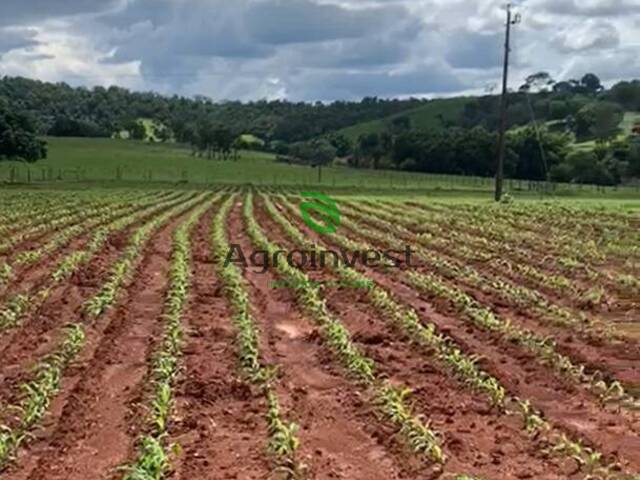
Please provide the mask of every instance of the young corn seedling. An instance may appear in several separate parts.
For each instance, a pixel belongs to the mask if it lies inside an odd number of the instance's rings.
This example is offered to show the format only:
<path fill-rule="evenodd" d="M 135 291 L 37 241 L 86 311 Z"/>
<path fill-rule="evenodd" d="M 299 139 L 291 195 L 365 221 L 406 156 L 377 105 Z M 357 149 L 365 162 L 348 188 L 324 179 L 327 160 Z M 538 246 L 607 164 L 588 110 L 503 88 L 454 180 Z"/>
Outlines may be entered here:
<path fill-rule="evenodd" d="M 241 271 L 234 265 L 224 266 L 225 258 L 230 247 L 225 232 L 225 223 L 236 196 L 231 196 L 220 208 L 214 220 L 211 234 L 212 250 L 218 273 L 233 312 L 233 321 L 237 329 L 236 340 L 240 364 L 247 381 L 261 388 L 267 399 L 267 422 L 269 434 L 268 448 L 276 461 L 276 471 L 286 473 L 288 478 L 298 478 L 303 468 L 295 457 L 299 444 L 297 436 L 297 425 L 283 420 L 276 394 L 271 385 L 276 379 L 276 367 L 264 365 L 260 356 L 259 341 L 259 332 L 252 316 L 250 301 Z"/>
<path fill-rule="evenodd" d="M 419 416 L 413 415 L 411 408 L 406 402 L 408 390 L 391 386 L 377 377 L 373 360 L 365 356 L 352 342 L 348 330 L 329 313 L 319 287 L 311 282 L 304 272 L 284 262 L 276 265 L 279 274 L 289 283 L 298 286 L 296 290 L 298 301 L 305 312 L 320 326 L 323 338 L 347 371 L 362 385 L 373 389 L 377 401 L 374 402 L 386 419 L 392 423 L 414 451 L 436 463 L 442 463 L 446 460 L 441 447 L 439 436 L 432 431 L 428 422 L 423 422 Z M 247 194 L 244 205 L 244 215 L 249 235 L 254 245 L 272 255 L 280 248 L 267 238 L 253 217 L 253 203 L 252 194 Z"/>
<path fill-rule="evenodd" d="M 190 270 L 191 256 L 189 239 L 194 226 L 210 206 L 209 201 L 194 209 L 185 222 L 178 227 L 173 238 L 169 288 L 165 298 L 165 305 L 163 317 L 165 324 L 165 331 L 160 350 L 156 353 L 151 371 L 152 380 L 154 387 L 153 396 L 149 401 L 148 434 L 141 439 L 138 456 L 134 464 L 120 468 L 126 472 L 124 480 L 162 480 L 170 470 L 170 452 L 177 447 L 165 445 L 165 440 L 174 403 L 173 392 L 173 383 L 179 371 L 179 358 L 181 354 L 183 332 L 181 324 L 183 310 L 186 303 L 190 285 Z"/>

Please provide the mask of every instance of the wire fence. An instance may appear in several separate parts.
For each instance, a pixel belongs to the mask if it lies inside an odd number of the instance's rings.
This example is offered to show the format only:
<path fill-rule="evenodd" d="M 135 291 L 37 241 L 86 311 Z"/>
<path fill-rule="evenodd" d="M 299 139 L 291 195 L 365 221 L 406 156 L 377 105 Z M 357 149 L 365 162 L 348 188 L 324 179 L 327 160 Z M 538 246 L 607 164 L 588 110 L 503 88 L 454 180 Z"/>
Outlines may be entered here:
<path fill-rule="evenodd" d="M 335 167 L 323 168 L 320 176 L 317 169 L 299 169 L 289 172 L 279 171 L 273 174 L 261 169 L 254 172 L 250 171 L 223 172 L 195 170 L 184 168 L 164 168 L 148 169 L 125 166 L 117 166 L 111 169 L 38 167 L 28 165 L 0 164 L 0 183 L 7 185 L 29 185 L 59 183 L 166 183 L 198 185 L 233 184 L 251 184 L 265 186 L 314 186 L 344 188 L 368 188 L 398 190 L 454 190 L 491 191 L 494 187 L 494 178 L 484 177 L 387 171 L 362 170 L 343 167 Z M 591 192 L 600 194 L 625 193 L 633 196 L 640 195 L 640 184 L 620 186 L 606 186 L 533 181 L 516 179 L 505 179 L 506 192 L 565 193 L 587 193 Z"/>

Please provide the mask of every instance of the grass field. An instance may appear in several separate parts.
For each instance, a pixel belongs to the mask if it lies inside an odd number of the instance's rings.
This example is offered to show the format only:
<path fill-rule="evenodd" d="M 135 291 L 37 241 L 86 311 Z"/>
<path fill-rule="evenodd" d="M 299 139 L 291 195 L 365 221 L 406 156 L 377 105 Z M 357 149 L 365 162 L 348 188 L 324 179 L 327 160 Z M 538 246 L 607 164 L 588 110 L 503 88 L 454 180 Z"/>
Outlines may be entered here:
<path fill-rule="evenodd" d="M 256 152 L 242 152 L 238 161 L 219 161 L 193 157 L 188 149 L 175 144 L 153 144 L 126 140 L 59 138 L 49 138 L 49 158 L 31 165 L 13 162 L 0 162 L 0 182 L 21 185 L 28 184 L 46 187 L 64 188 L 69 185 L 83 186 L 169 186 L 185 188 L 198 186 L 251 184 L 258 185 L 313 187 L 348 193 L 366 192 L 392 195 L 396 192 L 403 192 L 407 195 L 419 195 L 427 191 L 437 196 L 489 197 L 493 187 L 493 179 L 390 171 L 359 170 L 346 167 L 327 167 L 322 169 L 322 178 L 319 182 L 318 169 L 275 162 L 273 155 Z M 556 185 L 553 194 L 576 197 L 615 198 L 638 198 L 640 188 L 597 188 L 592 186 Z M 518 196 L 539 196 L 542 186 L 534 182 L 518 181 L 507 181 L 507 190 Z"/>
<path fill-rule="evenodd" d="M 640 427 L 640 328 L 640 212 L 609 201 L 607 209 L 568 201 L 504 204 L 435 201 L 422 197 L 338 196 L 333 234 L 318 234 L 308 216 L 296 189 L 237 187 L 190 190 L 118 189 L 58 190 L 0 189 L 0 475 L 4 479 L 79 480 L 109 478 L 123 480 L 185 478 L 389 480 L 393 479 L 518 480 L 522 478 L 636 480 L 640 467 L 637 432 Z"/>

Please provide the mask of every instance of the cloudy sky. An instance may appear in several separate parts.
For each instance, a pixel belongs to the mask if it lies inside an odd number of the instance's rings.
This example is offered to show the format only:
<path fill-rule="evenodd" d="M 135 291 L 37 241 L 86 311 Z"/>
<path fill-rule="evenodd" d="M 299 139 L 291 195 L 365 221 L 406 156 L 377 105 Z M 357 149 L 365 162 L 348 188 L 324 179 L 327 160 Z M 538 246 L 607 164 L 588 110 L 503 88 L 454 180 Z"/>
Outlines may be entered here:
<path fill-rule="evenodd" d="M 0 75 L 20 75 L 50 81 L 65 81 L 74 85 L 119 85 L 131 88 L 188 95 L 203 94 L 217 100 L 232 99 L 288 98 L 292 100 L 354 99 L 374 95 L 382 97 L 442 96 L 465 92 L 483 92 L 499 84 L 505 0 L 0 0 Z M 514 31 L 512 86 L 517 87 L 526 75 L 543 69 L 558 79 L 574 78 L 592 70 L 608 83 L 640 75 L 640 0 L 523 0 L 515 3 L 524 20 Z"/>

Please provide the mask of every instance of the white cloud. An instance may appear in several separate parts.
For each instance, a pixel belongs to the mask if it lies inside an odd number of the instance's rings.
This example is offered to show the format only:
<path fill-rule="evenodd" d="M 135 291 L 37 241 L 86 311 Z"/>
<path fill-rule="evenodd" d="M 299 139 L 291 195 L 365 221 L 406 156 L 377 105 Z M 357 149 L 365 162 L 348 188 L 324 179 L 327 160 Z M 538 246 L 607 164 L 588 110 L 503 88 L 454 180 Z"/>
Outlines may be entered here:
<path fill-rule="evenodd" d="M 466 91 L 479 91 L 499 80 L 504 26 L 503 0 L 116 0 L 73 0 L 56 9 L 49 0 L 37 0 L 39 8 L 24 0 L 2 0 L 4 28 L 0 28 L 0 67 L 6 74 L 92 85 L 113 83 L 133 88 L 154 89 L 167 93 L 204 94 L 216 99 L 290 98 L 296 100 L 355 98 L 367 95 L 396 96 L 447 94 Z M 525 0 L 517 3 L 524 21 L 514 29 L 512 84 L 516 87 L 529 73 L 545 70 L 558 77 L 579 76 L 591 70 L 610 82 L 624 77 L 640 77 L 640 61 L 632 53 L 640 44 L 636 13 L 640 11 L 639 0 Z"/>

